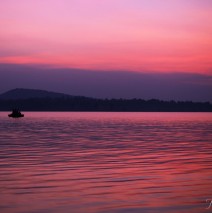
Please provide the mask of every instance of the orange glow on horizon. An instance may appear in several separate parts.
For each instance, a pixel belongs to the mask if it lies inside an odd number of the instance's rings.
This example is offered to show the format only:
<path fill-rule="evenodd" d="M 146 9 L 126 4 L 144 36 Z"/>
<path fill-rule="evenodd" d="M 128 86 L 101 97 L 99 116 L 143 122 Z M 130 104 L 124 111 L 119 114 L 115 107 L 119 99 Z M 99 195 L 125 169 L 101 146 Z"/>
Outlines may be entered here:
<path fill-rule="evenodd" d="M 75 56 L 76 57 L 60 56 L 47 56 L 39 55 L 37 56 L 30 57 L 25 56 L 13 57 L 5 57 L 0 59 L 0 63 L 17 64 L 35 64 L 46 65 L 51 67 L 70 68 L 88 69 L 97 70 L 110 71 L 110 70 L 148 72 L 183 72 L 194 73 L 207 74 L 212 75 L 212 71 L 211 68 L 210 63 L 205 63 L 205 59 L 206 60 L 210 61 L 210 58 L 207 59 L 203 57 L 189 58 L 184 58 L 164 57 L 156 58 L 152 57 L 148 57 L 143 56 L 141 61 L 139 58 L 127 58 L 123 57 L 123 58 L 119 60 L 124 62 L 120 63 L 116 63 L 116 59 L 110 59 L 110 63 L 105 62 L 103 58 L 96 56 L 95 58 L 91 56 L 90 58 L 83 58 Z M 178 63 L 180 59 L 181 63 Z"/>

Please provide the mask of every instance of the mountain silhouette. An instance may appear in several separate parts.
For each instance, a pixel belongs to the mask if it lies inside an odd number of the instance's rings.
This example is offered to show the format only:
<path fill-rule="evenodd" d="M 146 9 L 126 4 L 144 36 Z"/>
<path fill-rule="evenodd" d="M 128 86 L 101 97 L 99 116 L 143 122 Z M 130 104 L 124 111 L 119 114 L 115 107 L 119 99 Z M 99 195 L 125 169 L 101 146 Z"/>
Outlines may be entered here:
<path fill-rule="evenodd" d="M 15 99 L 22 99 L 39 98 L 61 98 L 65 97 L 69 98 L 73 97 L 71 95 L 63 94 L 64 93 L 51 92 L 43 90 L 31 89 L 17 88 L 6 92 L 0 95 L 0 99 L 14 100 Z"/>
<path fill-rule="evenodd" d="M 0 111 L 9 111 L 14 108 L 17 108 L 23 111 L 91 111 L 126 112 L 212 112 L 212 104 L 209 102 L 176 101 L 173 100 L 169 101 L 165 101 L 153 99 L 149 100 L 137 99 L 101 99 L 79 96 L 75 96 L 61 93 L 51 92 L 43 90 L 27 89 L 14 89 L 0 95 Z"/>

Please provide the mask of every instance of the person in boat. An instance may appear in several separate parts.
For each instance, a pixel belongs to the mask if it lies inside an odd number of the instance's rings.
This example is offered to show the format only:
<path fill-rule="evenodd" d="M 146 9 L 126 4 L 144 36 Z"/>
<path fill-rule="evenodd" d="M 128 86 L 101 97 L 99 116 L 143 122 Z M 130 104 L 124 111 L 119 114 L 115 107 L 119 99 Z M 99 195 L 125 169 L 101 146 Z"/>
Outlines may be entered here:
<path fill-rule="evenodd" d="M 20 117 L 24 117 L 24 114 L 21 113 L 20 110 L 16 109 L 13 109 L 11 114 L 7 115 L 10 117 L 16 118 Z"/>

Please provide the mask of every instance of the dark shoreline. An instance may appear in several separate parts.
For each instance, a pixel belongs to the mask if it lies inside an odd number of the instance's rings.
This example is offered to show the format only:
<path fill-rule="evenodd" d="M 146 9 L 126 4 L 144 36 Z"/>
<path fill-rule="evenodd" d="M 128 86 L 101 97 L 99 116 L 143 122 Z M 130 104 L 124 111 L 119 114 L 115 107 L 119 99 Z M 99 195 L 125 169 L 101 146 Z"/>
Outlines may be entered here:
<path fill-rule="evenodd" d="M 10 111 L 14 108 L 18 108 L 22 111 L 35 111 L 42 112 L 40 111 L 49 112 L 212 112 L 212 104 L 209 102 L 203 102 L 181 101 L 164 101 L 152 99 L 153 100 L 133 99 L 98 99 L 82 97 L 73 97 L 71 98 L 37 98 L 9 100 L 3 99 L 0 100 L 0 111 Z"/>

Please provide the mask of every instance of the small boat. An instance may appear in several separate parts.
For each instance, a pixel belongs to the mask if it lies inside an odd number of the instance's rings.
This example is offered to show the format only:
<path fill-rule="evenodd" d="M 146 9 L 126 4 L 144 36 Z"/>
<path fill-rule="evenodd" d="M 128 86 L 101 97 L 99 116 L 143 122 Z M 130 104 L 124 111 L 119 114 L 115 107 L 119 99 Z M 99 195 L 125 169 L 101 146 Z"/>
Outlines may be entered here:
<path fill-rule="evenodd" d="M 17 118 L 24 117 L 24 113 L 23 115 L 18 109 L 13 109 L 11 114 L 8 115 L 8 117 Z"/>

